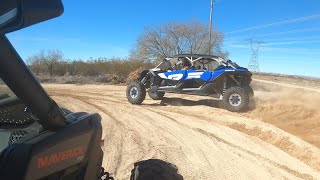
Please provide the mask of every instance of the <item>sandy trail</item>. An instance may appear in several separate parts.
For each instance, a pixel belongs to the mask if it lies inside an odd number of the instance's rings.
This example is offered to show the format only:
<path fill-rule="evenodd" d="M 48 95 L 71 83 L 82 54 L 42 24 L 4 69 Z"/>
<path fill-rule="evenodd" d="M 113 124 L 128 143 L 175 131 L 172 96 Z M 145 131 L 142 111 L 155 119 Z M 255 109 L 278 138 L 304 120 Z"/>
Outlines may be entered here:
<path fill-rule="evenodd" d="M 199 97 L 180 95 L 170 95 L 163 101 L 168 106 L 162 106 L 159 102 L 147 98 L 141 106 L 133 106 L 126 101 L 124 86 L 99 85 L 45 85 L 45 87 L 57 102 L 73 111 L 99 112 L 102 117 L 104 130 L 103 136 L 104 140 L 104 155 L 103 166 L 117 179 L 128 179 L 134 162 L 146 159 L 155 158 L 161 159 L 174 164 L 179 168 L 179 173 L 186 179 L 310 179 L 320 179 L 320 150 L 304 141 L 272 125 L 263 122 L 255 118 L 254 112 L 241 114 L 233 113 L 215 107 L 214 101 L 204 99 Z"/>

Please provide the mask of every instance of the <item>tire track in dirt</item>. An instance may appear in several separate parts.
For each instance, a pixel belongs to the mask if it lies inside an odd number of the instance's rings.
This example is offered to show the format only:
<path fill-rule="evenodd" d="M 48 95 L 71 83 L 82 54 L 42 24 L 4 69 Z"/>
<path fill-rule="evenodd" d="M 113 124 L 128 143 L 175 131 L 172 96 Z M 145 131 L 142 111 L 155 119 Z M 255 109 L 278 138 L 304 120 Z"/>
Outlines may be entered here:
<path fill-rule="evenodd" d="M 263 130 L 263 128 L 256 125 L 252 127 L 246 125 L 243 121 L 239 120 L 234 121 L 222 120 L 220 118 L 216 119 L 206 115 L 195 114 L 194 112 L 190 111 L 187 112 L 183 111 L 183 115 L 187 115 L 196 118 L 207 121 L 209 123 L 216 123 L 222 125 L 227 126 L 238 131 L 246 134 L 260 139 L 271 144 L 295 157 L 319 171 L 320 171 L 320 157 L 318 153 L 314 153 L 314 148 L 310 149 L 309 147 L 304 147 L 295 145 L 290 139 L 291 138 L 284 135 L 283 134 L 281 138 L 276 136 L 277 133 L 270 130 Z M 165 112 L 181 113 L 181 109 L 167 109 L 162 113 L 165 117 Z M 224 111 L 220 113 L 227 114 L 231 116 L 235 116 L 234 114 L 223 110 L 216 109 L 216 111 Z M 247 117 L 240 114 L 239 117 L 243 118 Z M 277 131 L 281 131 L 280 129 Z M 150 108 L 147 109 L 151 110 Z"/>
<path fill-rule="evenodd" d="M 97 105 L 89 100 L 91 100 L 92 99 L 85 100 L 88 98 L 84 97 L 79 98 L 79 96 L 75 96 L 80 99 L 77 99 L 85 103 L 90 105 L 99 110 L 103 113 L 109 116 L 116 124 L 117 128 L 121 129 L 120 132 L 125 130 L 124 125 L 121 121 L 118 121 L 116 117 L 110 112 L 101 106 Z M 120 137 L 118 141 L 118 144 L 114 147 L 117 147 L 118 151 L 120 151 L 119 155 L 116 160 L 115 164 L 114 175 L 117 175 L 118 171 L 118 167 L 120 166 L 123 159 L 122 154 L 125 152 L 122 152 L 123 148 L 123 140 L 124 138 L 121 134 Z"/>
<path fill-rule="evenodd" d="M 284 165 L 279 164 L 267 158 L 263 157 L 260 155 L 251 151 L 245 149 L 239 146 L 237 146 L 229 142 L 224 140 L 225 139 L 220 138 L 215 135 L 211 133 L 206 132 L 201 129 L 197 129 L 195 130 L 207 136 L 210 136 L 219 141 L 229 145 L 230 146 L 234 147 L 234 148 L 242 151 L 259 159 L 261 159 L 264 161 L 266 161 L 271 164 L 275 166 L 288 172 L 289 173 L 293 174 L 297 177 L 304 179 L 313 179 L 313 177 L 307 174 L 303 174 L 290 168 Z"/>
<path fill-rule="evenodd" d="M 118 129 L 121 129 L 120 132 L 125 130 L 124 128 L 124 124 L 120 121 L 118 121 L 116 117 L 111 113 L 104 108 L 102 107 L 104 106 L 95 105 L 97 104 L 89 101 L 92 100 L 100 100 L 98 99 L 90 98 L 90 96 L 84 95 L 79 95 L 69 94 L 62 92 L 55 91 L 52 95 L 53 96 L 66 97 L 70 97 L 74 99 L 78 100 L 88 105 L 93 107 L 98 110 L 102 113 L 110 117 L 113 121 Z M 117 175 L 118 169 L 122 161 L 122 154 L 124 153 L 119 153 L 119 155 L 116 160 L 115 164 L 113 172 L 114 172 L 114 175 Z M 114 147 L 117 147 L 120 152 L 122 151 L 123 143 L 123 136 L 120 136 L 120 138 L 117 145 Z M 109 148 L 105 146 L 109 146 L 104 142 L 103 141 L 104 146 L 104 150 L 106 148 Z M 104 139 L 106 138 L 104 137 L 103 137 Z M 107 133 L 102 133 L 105 134 Z M 107 135 L 102 135 L 105 136 Z"/>
<path fill-rule="evenodd" d="M 289 173 L 293 174 L 298 177 L 304 179 L 313 179 L 313 177 L 309 175 L 300 173 L 296 171 L 291 169 L 284 165 L 281 165 L 269 159 L 265 158 L 260 155 L 256 153 L 254 153 L 239 146 L 237 146 L 229 142 L 224 140 L 225 139 L 220 138 L 213 134 L 202 130 L 203 129 L 193 129 L 193 128 L 191 129 L 199 132 L 207 136 L 213 137 L 213 138 L 218 140 L 219 141 L 229 145 L 246 153 L 268 162 L 273 165 L 288 172 Z M 174 119 L 168 116 L 164 113 L 159 113 L 161 112 L 154 111 L 148 108 L 148 110 L 155 112 L 156 112 L 169 119 L 187 128 L 191 128 L 192 127 L 188 127 Z"/>
<path fill-rule="evenodd" d="M 88 106 L 91 112 L 99 111 L 103 117 L 108 117 L 104 127 L 105 137 L 104 150 L 105 154 L 103 162 L 106 169 L 114 175 L 116 179 L 128 179 L 134 162 L 145 159 L 154 158 L 159 158 L 177 165 L 180 173 L 187 179 L 269 179 L 273 178 L 280 179 L 316 179 L 320 177 L 319 171 L 316 171 L 308 165 L 289 155 L 267 142 L 254 136 L 243 133 L 244 129 L 229 128 L 232 123 L 239 122 L 246 118 L 232 113 L 228 113 L 222 110 L 209 107 L 192 107 L 154 106 L 154 101 L 146 100 L 143 106 L 133 106 L 125 101 L 125 95 L 117 92 L 124 92 L 124 88 L 117 87 L 118 90 L 108 91 L 108 88 L 115 88 L 106 86 L 77 86 L 75 90 L 71 89 L 72 85 L 62 87 L 54 86 L 50 87 L 50 92 L 67 107 L 72 104 L 75 107 L 79 107 Z M 70 97 L 76 99 L 79 104 L 73 104 L 67 101 L 65 97 Z M 224 118 L 229 118 L 229 116 L 238 121 L 225 121 Z M 122 97 L 117 98 L 118 94 Z M 249 122 L 243 122 L 244 125 Z M 216 115 L 211 118 L 212 114 Z M 265 127 L 262 123 L 261 127 Z"/>
<path fill-rule="evenodd" d="M 265 141 L 267 140 L 265 138 L 261 138 L 261 133 L 263 133 L 264 132 L 257 133 L 253 133 L 248 129 L 244 128 L 246 127 L 245 124 L 241 124 L 236 123 L 229 125 L 228 126 L 241 132 L 243 132 L 249 135 L 258 137 L 259 138 Z M 282 146 L 282 144 L 290 144 L 292 147 L 292 142 L 291 142 L 287 139 L 283 138 L 275 142 L 273 141 L 269 141 L 269 143 L 271 143 L 277 147 L 283 150 L 287 150 Z M 68 95 L 75 98 L 79 98 L 84 99 L 88 98 L 90 99 L 99 100 L 99 98 L 93 98 L 90 96 L 87 95 L 94 95 L 98 96 L 100 94 L 94 93 L 90 93 L 86 92 L 85 95 L 80 96 L 72 95 Z M 306 156 L 309 156 L 313 154 L 309 151 L 305 153 L 307 154 L 306 155 L 300 156 L 297 158 L 308 164 L 309 161 L 307 160 L 314 158 L 306 158 Z M 205 116 L 195 116 L 201 119 L 205 119 L 212 122 L 212 119 L 208 118 Z M 178 123 L 177 121 L 172 118 L 171 118 L 163 113 L 161 113 L 157 112 L 160 114 L 163 116 L 168 118 Z M 95 106 L 95 104 L 91 103 L 87 103 L 89 104 L 104 112 L 99 106 Z M 314 167 L 319 170 L 319 163 L 312 167 Z M 185 114 L 191 115 L 191 113 L 182 112 L 184 113 L 179 112 L 182 114 L 187 115 Z M 109 102 L 119 103 L 118 101 L 111 101 L 108 99 Z M 223 124 L 221 121 L 215 121 L 216 123 Z M 177 114 L 177 111 L 172 110 L 168 110 L 171 112 L 176 112 Z M 146 108 L 149 110 L 155 112 L 157 111 L 155 111 L 149 108 Z M 292 155 L 297 155 L 294 153 L 292 153 L 288 152 Z M 61 93 L 61 95 L 65 95 L 67 94 Z M 111 117 L 114 119 L 116 119 L 116 117 Z M 110 117 L 110 113 L 105 113 L 108 114 Z M 120 103 L 122 104 L 128 104 L 126 103 Z M 256 129 L 252 130 L 255 131 L 256 131 Z M 279 143 L 279 141 L 281 142 L 283 143 Z M 107 98 L 102 98 L 105 99 Z"/>

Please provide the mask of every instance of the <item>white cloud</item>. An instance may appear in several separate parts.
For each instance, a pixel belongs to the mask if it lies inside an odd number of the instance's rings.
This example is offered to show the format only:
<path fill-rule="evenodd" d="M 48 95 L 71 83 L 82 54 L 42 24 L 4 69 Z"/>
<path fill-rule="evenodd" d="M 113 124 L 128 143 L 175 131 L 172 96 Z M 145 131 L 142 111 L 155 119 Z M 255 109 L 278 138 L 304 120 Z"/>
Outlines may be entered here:
<path fill-rule="evenodd" d="M 297 18 L 284 20 L 271 23 L 265 24 L 254 26 L 249 27 L 236 30 L 225 33 L 226 34 L 233 34 L 242 32 L 246 32 L 248 31 L 261 29 L 268 28 L 274 26 L 276 26 L 288 24 L 302 22 L 311 20 L 320 19 L 320 14 L 316 14 L 314 15 L 308 16 Z"/>

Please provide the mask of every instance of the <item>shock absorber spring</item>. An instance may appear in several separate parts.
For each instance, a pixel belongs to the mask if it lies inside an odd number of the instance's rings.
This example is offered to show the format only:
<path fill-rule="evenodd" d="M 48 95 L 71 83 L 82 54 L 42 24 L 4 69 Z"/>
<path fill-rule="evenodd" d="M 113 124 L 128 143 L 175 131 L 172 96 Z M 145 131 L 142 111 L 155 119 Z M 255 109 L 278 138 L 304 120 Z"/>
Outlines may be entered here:
<path fill-rule="evenodd" d="M 227 89 L 227 79 L 228 81 L 227 77 L 224 77 L 223 84 L 223 88 L 222 95 L 224 95 Z"/>

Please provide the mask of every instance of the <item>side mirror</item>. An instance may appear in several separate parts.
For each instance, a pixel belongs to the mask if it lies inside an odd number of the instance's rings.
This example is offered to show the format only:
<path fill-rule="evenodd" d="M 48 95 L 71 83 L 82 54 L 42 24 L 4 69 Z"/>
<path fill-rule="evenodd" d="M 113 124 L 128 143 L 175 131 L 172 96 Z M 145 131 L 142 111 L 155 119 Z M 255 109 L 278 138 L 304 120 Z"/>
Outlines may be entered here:
<path fill-rule="evenodd" d="M 53 18 L 60 16 L 63 12 L 63 6 L 61 0 L 0 0 L 0 35 L 15 31 Z"/>

